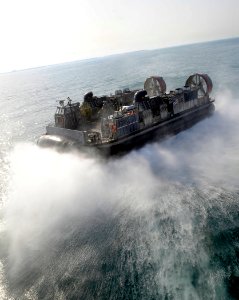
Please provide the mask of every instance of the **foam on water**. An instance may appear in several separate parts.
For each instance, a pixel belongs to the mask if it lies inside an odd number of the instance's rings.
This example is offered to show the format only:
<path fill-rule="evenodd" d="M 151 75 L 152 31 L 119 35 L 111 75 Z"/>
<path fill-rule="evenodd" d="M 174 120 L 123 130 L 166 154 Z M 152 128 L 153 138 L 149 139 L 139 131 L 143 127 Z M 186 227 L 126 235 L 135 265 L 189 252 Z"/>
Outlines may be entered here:
<path fill-rule="evenodd" d="M 238 274 L 237 263 L 232 264 L 231 259 L 235 262 L 238 247 L 229 243 L 230 237 L 238 232 L 238 184 L 237 177 L 239 165 L 239 141 L 238 134 L 239 126 L 237 101 L 232 99 L 228 92 L 221 92 L 217 97 L 218 106 L 214 116 L 201 122 L 189 130 L 172 137 L 160 144 L 156 142 L 118 159 L 104 160 L 75 153 L 59 154 L 52 150 L 40 149 L 35 145 L 27 143 L 17 145 L 9 155 L 10 169 L 9 186 L 3 212 L 4 227 L 1 233 L 2 248 L 1 253 L 3 267 L 2 278 L 8 296 L 25 299 L 67 299 L 71 298 L 90 299 L 224 299 L 235 291 L 228 291 Z M 220 256 L 225 249 L 227 260 Z M 231 248 L 223 249 L 228 242 Z"/>

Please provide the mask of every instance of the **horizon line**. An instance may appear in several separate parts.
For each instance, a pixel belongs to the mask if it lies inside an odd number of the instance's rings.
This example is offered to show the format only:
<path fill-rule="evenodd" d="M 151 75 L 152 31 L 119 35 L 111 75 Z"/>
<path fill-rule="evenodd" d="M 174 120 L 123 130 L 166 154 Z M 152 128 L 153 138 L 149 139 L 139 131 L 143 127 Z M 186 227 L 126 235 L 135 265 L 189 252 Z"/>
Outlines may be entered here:
<path fill-rule="evenodd" d="M 140 52 L 149 51 L 154 51 L 158 50 L 174 48 L 200 44 L 218 42 L 228 40 L 238 39 L 239 37 L 239 36 L 235 36 L 233 37 L 222 38 L 214 40 L 209 40 L 198 42 L 189 43 L 172 45 L 173 46 L 168 46 L 157 48 L 147 49 L 143 49 L 128 51 L 115 53 L 103 55 L 96 56 L 87 58 L 65 61 L 57 63 L 43 65 L 30 67 L 19 69 L 14 69 L 10 71 L 0 72 L 0 75 L 18 72 L 24 71 L 31 70 L 48 67 L 52 67 L 60 65 L 72 63 L 76 62 L 80 62 L 90 60 L 95 60 L 103 58 L 115 56 L 128 54 Z"/>

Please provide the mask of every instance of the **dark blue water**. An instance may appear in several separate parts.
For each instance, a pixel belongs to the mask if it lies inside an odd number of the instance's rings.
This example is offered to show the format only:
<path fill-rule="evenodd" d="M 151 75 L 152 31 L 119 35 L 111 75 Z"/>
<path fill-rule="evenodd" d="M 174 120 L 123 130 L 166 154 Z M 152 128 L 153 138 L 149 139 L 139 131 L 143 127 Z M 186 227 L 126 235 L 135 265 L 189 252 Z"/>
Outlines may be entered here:
<path fill-rule="evenodd" d="M 0 299 L 239 299 L 239 190 L 238 182 L 239 170 L 239 39 L 228 40 L 150 51 L 143 51 L 16 72 L 0 75 L 0 125 L 0 192 L 1 202 L 0 221 Z M 163 76 L 167 84 L 168 90 L 183 86 L 188 76 L 196 72 L 208 73 L 214 82 L 213 96 L 216 100 L 216 111 L 214 116 L 199 123 L 192 128 L 162 142 L 152 143 L 123 157 L 106 161 L 78 153 L 59 154 L 52 150 L 40 149 L 35 145 L 36 138 L 43 133 L 45 125 L 52 121 L 57 100 L 64 99 L 68 96 L 79 102 L 85 92 L 93 90 L 96 95 L 107 94 L 119 88 L 142 88 L 144 80 L 151 75 Z"/>

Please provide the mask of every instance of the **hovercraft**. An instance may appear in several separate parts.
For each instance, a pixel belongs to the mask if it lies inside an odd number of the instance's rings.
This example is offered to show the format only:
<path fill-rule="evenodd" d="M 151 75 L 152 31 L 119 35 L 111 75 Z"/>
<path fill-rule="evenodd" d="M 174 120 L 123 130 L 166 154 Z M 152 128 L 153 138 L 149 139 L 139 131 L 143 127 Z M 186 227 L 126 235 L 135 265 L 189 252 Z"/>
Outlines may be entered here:
<path fill-rule="evenodd" d="M 123 90 L 116 90 L 114 95 L 97 97 L 91 92 L 86 93 L 82 102 L 73 103 L 68 96 L 66 105 L 64 100 L 59 101 L 55 114 L 55 123 L 46 127 L 46 133 L 39 138 L 38 144 L 43 147 L 55 147 L 63 149 L 68 149 L 77 148 L 82 150 L 89 149 L 97 149 L 102 153 L 108 155 L 121 153 L 141 146 L 150 140 L 157 138 L 157 139 L 177 133 L 192 126 L 199 121 L 212 114 L 215 108 L 213 102 L 215 101 L 209 96 L 212 90 L 213 86 L 211 79 L 207 74 L 199 74 L 197 73 L 190 76 L 182 88 L 178 88 L 170 92 L 166 92 L 166 84 L 163 78 L 158 76 L 152 76 L 146 79 L 143 90 L 131 90 L 127 88 Z"/>

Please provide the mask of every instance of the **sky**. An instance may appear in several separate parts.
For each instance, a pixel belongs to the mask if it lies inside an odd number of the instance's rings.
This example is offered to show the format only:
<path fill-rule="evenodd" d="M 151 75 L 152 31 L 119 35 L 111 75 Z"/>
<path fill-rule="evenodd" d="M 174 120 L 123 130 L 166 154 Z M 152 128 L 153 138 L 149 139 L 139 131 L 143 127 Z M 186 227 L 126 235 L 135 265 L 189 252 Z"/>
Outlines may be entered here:
<path fill-rule="evenodd" d="M 0 72 L 4 72 L 82 59 L 138 50 L 162 48 L 177 45 L 234 37 L 239 36 L 239 0 L 131 0 L 0 0 Z"/>

